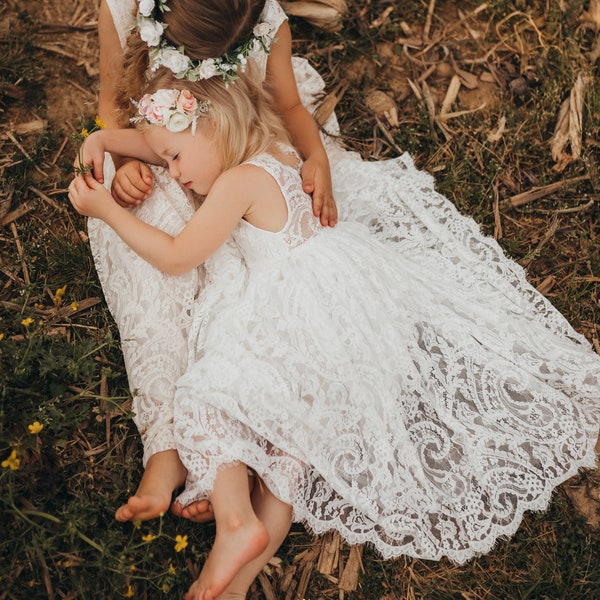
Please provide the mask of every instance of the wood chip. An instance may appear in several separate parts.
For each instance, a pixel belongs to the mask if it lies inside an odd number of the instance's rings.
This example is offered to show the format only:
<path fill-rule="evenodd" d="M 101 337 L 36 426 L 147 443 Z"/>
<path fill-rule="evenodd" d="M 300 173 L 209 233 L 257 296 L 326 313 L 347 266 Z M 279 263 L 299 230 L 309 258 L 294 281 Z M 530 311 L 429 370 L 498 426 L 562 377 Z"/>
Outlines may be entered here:
<path fill-rule="evenodd" d="M 337 567 L 339 556 L 340 543 L 341 539 L 337 532 L 333 531 L 334 532 L 329 532 L 323 536 L 321 550 L 317 565 L 317 569 L 321 574 L 328 575 L 332 574 Z"/>
<path fill-rule="evenodd" d="M 338 586 L 341 590 L 350 592 L 357 589 L 359 578 L 359 572 L 364 572 L 361 558 L 362 554 L 362 546 L 351 546 L 348 560 L 341 575 Z"/>

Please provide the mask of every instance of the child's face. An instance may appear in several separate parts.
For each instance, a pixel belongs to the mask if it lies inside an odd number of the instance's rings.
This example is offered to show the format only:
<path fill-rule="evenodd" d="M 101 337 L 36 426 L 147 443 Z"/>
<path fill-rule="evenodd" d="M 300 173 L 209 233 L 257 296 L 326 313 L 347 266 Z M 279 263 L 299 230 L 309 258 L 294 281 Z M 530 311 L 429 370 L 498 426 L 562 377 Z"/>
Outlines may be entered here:
<path fill-rule="evenodd" d="M 152 150 L 162 158 L 166 160 L 170 176 L 179 181 L 181 185 L 201 195 L 206 195 L 219 175 L 223 172 L 222 162 L 217 148 L 214 142 L 213 130 L 210 124 L 199 120 L 196 132 L 193 136 L 190 128 L 182 132 L 174 133 L 161 126 L 150 126 L 145 131 L 145 137 Z"/>

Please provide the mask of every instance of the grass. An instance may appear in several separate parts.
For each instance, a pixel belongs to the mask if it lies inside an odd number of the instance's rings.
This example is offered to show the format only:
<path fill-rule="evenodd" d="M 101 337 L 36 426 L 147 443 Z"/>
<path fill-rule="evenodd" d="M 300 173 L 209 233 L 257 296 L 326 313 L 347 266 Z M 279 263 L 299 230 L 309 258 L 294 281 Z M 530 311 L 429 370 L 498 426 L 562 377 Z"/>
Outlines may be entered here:
<path fill-rule="evenodd" d="M 135 489 L 141 473 L 141 447 L 129 414 L 131 403 L 116 329 L 102 299 L 86 240 L 84 221 L 70 209 L 65 193 L 75 149 L 67 140 L 79 127 L 78 114 L 61 116 L 60 97 L 51 89 L 56 78 L 64 78 L 59 90 L 93 119 L 93 104 L 83 90 L 94 86 L 96 77 L 65 55 L 40 49 L 40 42 L 49 44 L 44 14 L 34 6 L 23 13 L 12 0 L 0 8 L 0 19 L 11 18 L 11 28 L 0 28 L 0 459 L 4 462 L 0 472 L 0 598 L 180 598 L 201 565 L 214 533 L 212 526 L 196 527 L 169 514 L 158 522 L 121 525 L 113 520 L 114 509 Z M 526 265 L 534 286 L 550 281 L 546 293 L 566 317 L 593 342 L 598 342 L 600 257 L 597 241 L 599 184 L 600 94 L 597 63 L 588 58 L 595 45 L 595 31 L 580 18 L 588 3 L 572 2 L 563 14 L 556 3 L 510 1 L 495 1 L 469 25 L 482 35 L 476 39 L 460 26 L 445 34 L 442 26 L 457 21 L 456 2 L 437 2 L 429 37 L 442 36 L 422 62 L 408 60 L 397 38 L 406 37 L 403 21 L 419 36 L 427 17 L 427 3 L 412 1 L 392 13 L 380 28 L 368 27 L 387 5 L 355 0 L 340 33 L 325 33 L 299 20 L 293 21 L 296 52 L 308 55 L 331 89 L 346 77 L 353 82 L 336 108 L 346 144 L 371 159 L 396 156 L 398 147 L 411 153 L 418 165 L 435 173 L 438 188 L 493 235 L 498 216 L 504 233 L 499 241 L 510 256 Z M 267 575 L 278 598 L 292 599 L 303 574 L 309 576 L 305 598 L 396 599 L 592 599 L 600 597 L 599 540 L 574 509 L 563 485 L 546 513 L 527 514 L 516 536 L 499 542 L 491 553 L 462 566 L 405 559 L 384 562 L 367 548 L 362 555 L 363 569 L 357 590 L 341 593 L 336 585 L 337 567 L 329 577 L 319 574 L 306 553 L 320 543 L 296 524 Z M 494 68 L 498 81 L 485 109 L 447 122 L 454 134 L 447 140 L 438 126 L 432 126 L 426 104 L 408 87 L 407 78 L 418 83 L 428 64 L 443 62 L 446 47 L 462 67 L 477 76 Z M 561 102 L 568 96 L 578 70 L 591 77 L 585 93 L 582 156 L 561 172 L 554 171 L 549 145 Z M 386 91 L 398 101 L 400 127 L 393 128 L 380 116 L 379 125 L 364 100 L 371 88 Z M 534 187 L 583 176 L 588 177 L 536 201 L 512 209 L 505 199 Z M 510 83 L 528 66 L 536 71 L 527 99 L 510 93 Z M 438 109 L 449 81 L 438 68 L 426 79 Z M 490 143 L 488 135 L 504 115 L 507 129 L 500 141 Z M 33 134 L 18 133 L 18 126 L 36 120 L 45 122 Z M 485 62 L 467 62 L 482 56 L 502 39 L 505 43 Z M 187 536 L 187 547 L 176 550 L 177 536 Z M 555 218 L 560 221 L 553 235 L 543 241 Z M 251 597 L 267 598 L 258 582 Z M 463 14 L 475 9 L 476 3 L 460 3 Z M 348 559 L 348 547 L 342 547 L 339 569 Z M 93 18 L 96 5 L 82 2 Z M 586 484 L 586 474 L 568 485 Z M 85 34 L 93 51 L 93 33 Z"/>

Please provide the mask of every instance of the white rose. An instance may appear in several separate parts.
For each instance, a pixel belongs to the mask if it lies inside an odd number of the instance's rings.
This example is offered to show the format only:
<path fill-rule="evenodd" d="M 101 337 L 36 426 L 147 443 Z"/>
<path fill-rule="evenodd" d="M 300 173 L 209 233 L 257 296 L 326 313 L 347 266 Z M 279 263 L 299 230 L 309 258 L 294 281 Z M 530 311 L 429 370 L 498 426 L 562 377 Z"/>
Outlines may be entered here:
<path fill-rule="evenodd" d="M 271 31 L 271 26 L 268 22 L 263 22 L 256 25 L 253 30 L 253 33 L 255 37 L 261 37 L 266 35 L 270 35 Z"/>
<path fill-rule="evenodd" d="M 171 70 L 175 74 L 188 70 L 190 66 L 190 59 L 175 48 L 167 46 L 160 53 L 158 59 L 161 64 Z"/>
<path fill-rule="evenodd" d="M 189 126 L 191 122 L 195 117 L 191 118 L 183 113 L 179 111 L 173 111 L 169 116 L 166 124 L 166 128 L 170 131 L 174 133 L 182 132 Z"/>
<path fill-rule="evenodd" d="M 139 5 L 139 13 L 145 17 L 149 17 L 152 13 L 154 9 L 155 5 L 154 0 L 140 0 Z"/>
<path fill-rule="evenodd" d="M 197 70 L 199 80 L 200 79 L 208 79 L 216 75 L 217 71 L 214 59 L 207 59 L 202 61 Z"/>
<path fill-rule="evenodd" d="M 161 107 L 167 109 L 175 107 L 177 100 L 179 96 L 179 90 L 171 89 L 160 89 L 152 94 L 151 99 L 154 104 Z"/>
<path fill-rule="evenodd" d="M 164 29 L 162 24 L 152 19 L 142 18 L 138 20 L 138 29 L 140 37 L 148 46 L 152 47 L 158 45 L 162 36 Z"/>

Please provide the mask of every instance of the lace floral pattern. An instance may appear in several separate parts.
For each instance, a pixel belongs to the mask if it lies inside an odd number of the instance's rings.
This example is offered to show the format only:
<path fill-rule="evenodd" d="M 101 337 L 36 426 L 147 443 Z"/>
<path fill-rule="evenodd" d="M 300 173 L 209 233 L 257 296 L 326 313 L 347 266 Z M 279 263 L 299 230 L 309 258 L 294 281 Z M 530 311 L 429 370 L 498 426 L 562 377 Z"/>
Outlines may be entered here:
<path fill-rule="evenodd" d="M 318 533 L 336 528 L 349 543 L 371 542 L 384 557 L 407 555 L 428 559 L 451 558 L 459 563 L 490 549 L 498 537 L 514 533 L 525 510 L 545 508 L 555 486 L 584 466 L 593 466 L 600 411 L 600 360 L 588 345 L 524 279 L 522 271 L 504 257 L 493 241 L 482 238 L 473 222 L 459 215 L 431 190 L 431 178 L 414 173 L 407 158 L 376 173 L 384 188 L 428 198 L 430 219 L 441 218 L 446 228 L 425 228 L 420 217 L 410 218 L 406 205 L 401 211 L 404 226 L 388 228 L 390 214 L 382 212 L 384 222 L 368 221 L 373 231 L 358 223 L 341 223 L 334 229 L 304 226 L 312 218 L 310 199 L 301 192 L 299 174 L 268 156 L 251 162 L 266 169 L 280 184 L 290 210 L 287 227 L 275 235 L 242 222 L 233 234 L 246 266 L 243 276 L 223 288 L 217 276 L 223 261 L 206 263 L 209 284 L 198 299 L 191 365 L 178 384 L 175 406 L 175 429 L 179 455 L 189 471 L 186 489 L 179 499 L 184 504 L 209 494 L 219 467 L 239 460 L 249 465 L 281 499 L 293 504 L 295 516 Z M 344 181 L 356 180 L 356 164 L 348 163 Z"/>

